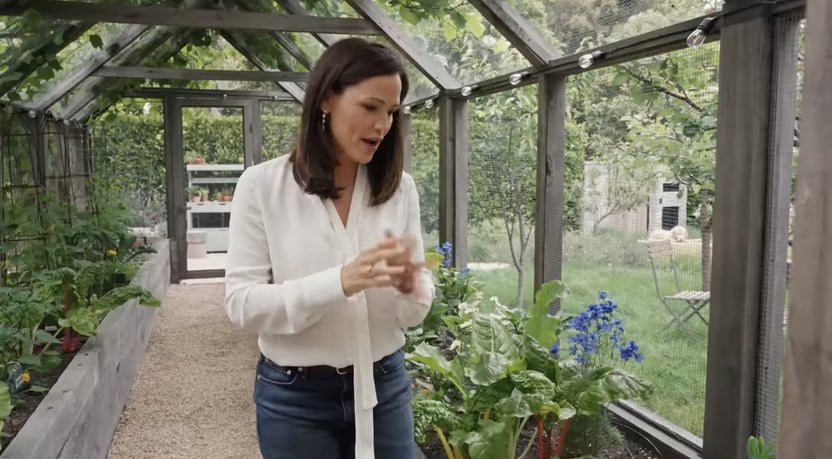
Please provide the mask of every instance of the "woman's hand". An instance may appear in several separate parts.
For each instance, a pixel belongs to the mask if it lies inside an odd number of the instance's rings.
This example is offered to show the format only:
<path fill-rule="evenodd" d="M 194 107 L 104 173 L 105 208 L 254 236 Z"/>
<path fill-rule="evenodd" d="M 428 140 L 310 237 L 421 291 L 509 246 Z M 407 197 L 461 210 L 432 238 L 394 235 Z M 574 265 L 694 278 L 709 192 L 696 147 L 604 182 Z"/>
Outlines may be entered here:
<path fill-rule="evenodd" d="M 390 262 L 402 259 L 409 256 L 406 249 L 396 238 L 387 238 L 371 248 L 363 252 L 350 263 L 341 268 L 341 280 L 342 288 L 346 296 L 351 296 L 364 290 L 370 288 L 397 286 L 407 269 L 405 266 Z"/>
<path fill-rule="evenodd" d="M 405 249 L 401 255 L 393 257 L 387 261 L 389 265 L 405 268 L 403 272 L 395 278 L 394 287 L 404 294 L 409 294 L 414 292 L 420 281 L 420 275 L 421 269 L 425 266 L 425 262 L 412 262 L 412 251 L 415 243 L 406 236 L 398 240 L 399 244 Z"/>

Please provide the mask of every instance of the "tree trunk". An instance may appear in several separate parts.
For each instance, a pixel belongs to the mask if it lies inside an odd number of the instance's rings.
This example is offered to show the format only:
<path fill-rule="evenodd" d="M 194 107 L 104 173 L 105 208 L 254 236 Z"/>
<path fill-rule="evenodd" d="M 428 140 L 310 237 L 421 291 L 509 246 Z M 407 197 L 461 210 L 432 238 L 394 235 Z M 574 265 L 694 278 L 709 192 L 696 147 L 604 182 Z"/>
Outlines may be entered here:
<path fill-rule="evenodd" d="M 517 297 L 517 307 L 521 308 L 524 307 L 524 299 L 525 301 L 524 295 L 525 291 L 524 287 L 525 273 L 524 266 L 523 268 L 522 264 L 517 268 L 518 274 Z"/>
<path fill-rule="evenodd" d="M 699 191 L 700 210 L 701 246 L 701 290 L 706 291 L 710 291 L 711 271 L 712 219 L 710 212 L 708 200 L 708 190 L 703 190 Z"/>

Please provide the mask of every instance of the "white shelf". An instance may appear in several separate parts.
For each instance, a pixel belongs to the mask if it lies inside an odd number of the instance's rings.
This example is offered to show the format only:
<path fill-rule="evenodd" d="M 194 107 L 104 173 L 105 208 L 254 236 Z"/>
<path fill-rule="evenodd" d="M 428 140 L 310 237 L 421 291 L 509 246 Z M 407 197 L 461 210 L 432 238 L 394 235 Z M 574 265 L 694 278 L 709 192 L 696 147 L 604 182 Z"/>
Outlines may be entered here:
<path fill-rule="evenodd" d="M 188 164 L 185 168 L 189 171 L 244 171 L 244 165 L 240 164 L 225 164 L 219 165 L 197 164 Z"/>
<path fill-rule="evenodd" d="M 197 177 L 189 179 L 191 184 L 222 184 L 226 183 L 231 184 L 236 184 L 239 178 L 239 177 Z"/>
<path fill-rule="evenodd" d="M 192 213 L 227 213 L 231 212 L 232 206 L 232 202 L 226 202 L 206 201 L 204 202 L 188 202 L 187 208 Z"/>

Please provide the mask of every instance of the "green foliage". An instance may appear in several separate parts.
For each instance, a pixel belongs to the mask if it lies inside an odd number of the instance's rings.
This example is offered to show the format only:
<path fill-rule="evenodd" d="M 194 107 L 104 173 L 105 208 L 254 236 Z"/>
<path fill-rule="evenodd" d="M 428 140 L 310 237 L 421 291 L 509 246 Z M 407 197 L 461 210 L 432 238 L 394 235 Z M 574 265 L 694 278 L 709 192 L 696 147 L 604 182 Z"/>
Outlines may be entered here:
<path fill-rule="evenodd" d="M 766 443 L 765 439 L 762 437 L 749 436 L 747 443 L 747 455 L 748 459 L 777 459 L 776 450 L 772 445 Z"/>
<path fill-rule="evenodd" d="M 418 437 L 423 440 L 429 428 L 435 429 L 449 457 L 480 458 L 514 458 L 517 454 L 518 438 L 530 419 L 539 419 L 539 428 L 554 429 L 557 422 L 572 418 L 575 414 L 597 415 L 609 401 L 650 397 L 651 387 L 618 367 L 587 368 L 571 358 L 559 357 L 545 348 L 532 333 L 556 343 L 567 319 L 562 316 L 552 317 L 547 313 L 548 305 L 563 294 L 564 288 L 559 282 L 545 284 L 537 296 L 537 305 L 528 313 L 509 309 L 497 302 L 482 302 L 478 294 L 458 307 L 458 316 L 445 320 L 451 333 L 456 339 L 450 348 L 443 350 L 426 342 L 420 342 L 406 358 L 414 367 L 417 386 L 425 388 L 414 396 L 414 410 L 418 426 Z M 444 434 L 449 428 L 452 435 L 446 440 Z"/>
<path fill-rule="evenodd" d="M 93 127 L 97 165 L 102 176 L 116 178 L 110 184 L 113 193 L 127 201 L 135 226 L 146 226 L 163 220 L 166 198 L 166 169 L 162 113 L 152 110 L 145 116 L 140 107 L 125 105 L 111 116 L 97 120 Z M 186 159 L 200 157 L 210 164 L 242 164 L 242 116 L 212 116 L 202 111 L 185 111 L 183 115 L 183 136 Z M 264 134 L 262 149 L 266 158 L 281 156 L 288 153 L 294 142 L 298 119 L 290 116 L 266 115 L 262 120 Z"/>

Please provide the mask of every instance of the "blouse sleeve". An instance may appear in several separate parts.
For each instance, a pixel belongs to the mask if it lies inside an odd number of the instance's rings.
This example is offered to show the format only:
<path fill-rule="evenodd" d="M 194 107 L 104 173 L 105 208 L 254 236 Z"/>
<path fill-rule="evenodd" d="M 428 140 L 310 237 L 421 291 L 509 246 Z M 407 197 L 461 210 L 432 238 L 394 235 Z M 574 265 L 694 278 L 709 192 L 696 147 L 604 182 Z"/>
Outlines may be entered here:
<path fill-rule="evenodd" d="M 409 294 L 403 294 L 398 316 L 399 324 L 404 328 L 414 327 L 420 324 L 429 312 L 435 291 L 432 275 L 428 268 L 423 266 L 413 292 Z M 410 175 L 405 174 L 402 179 L 407 197 L 407 222 L 404 236 L 409 242 L 412 257 L 414 262 L 425 262 L 423 238 L 421 231 L 421 222 L 419 198 L 415 183 Z"/>
<path fill-rule="evenodd" d="M 272 284 L 272 261 L 263 222 L 263 207 L 257 191 L 256 167 L 247 169 L 239 179 L 233 200 L 234 206 L 229 227 L 229 246 L 227 255 L 225 305 L 226 311 L 231 321 L 235 326 L 253 331 L 274 334 L 296 334 L 317 323 L 332 304 L 345 299 L 340 276 L 341 264 L 307 276 L 278 284 Z"/>

